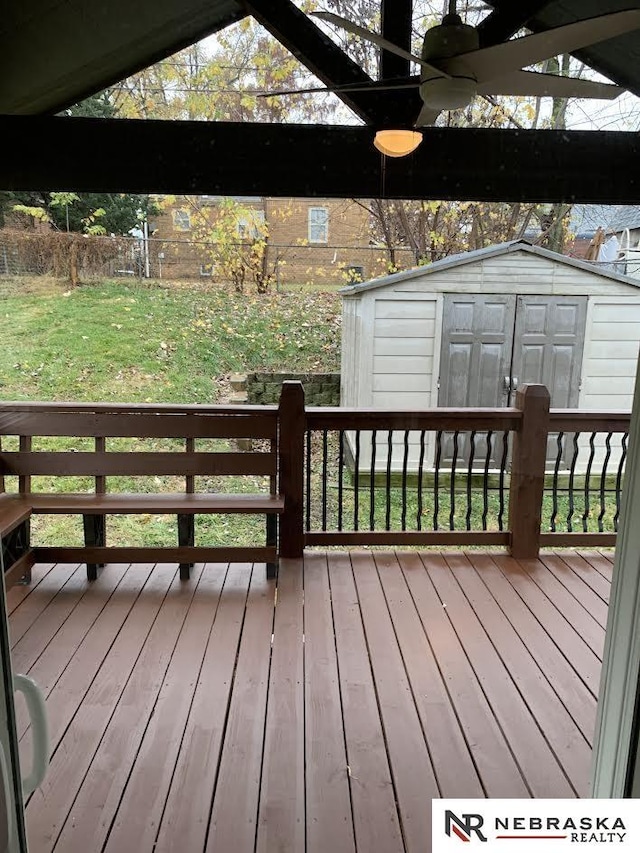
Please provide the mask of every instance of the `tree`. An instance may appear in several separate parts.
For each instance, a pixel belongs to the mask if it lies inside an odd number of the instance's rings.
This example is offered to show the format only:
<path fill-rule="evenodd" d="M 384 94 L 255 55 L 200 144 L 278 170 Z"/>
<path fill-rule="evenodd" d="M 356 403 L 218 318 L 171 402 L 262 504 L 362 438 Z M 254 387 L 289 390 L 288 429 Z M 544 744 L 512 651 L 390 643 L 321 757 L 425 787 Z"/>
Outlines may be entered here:
<path fill-rule="evenodd" d="M 113 89 L 113 104 L 119 115 L 131 118 L 147 118 L 268 122 L 329 120 L 333 109 L 331 103 L 312 95 L 278 98 L 259 98 L 256 93 L 277 89 L 302 87 L 312 80 L 308 71 L 275 39 L 251 18 L 247 18 L 217 34 L 214 42 L 207 48 L 200 42 L 153 66 L 128 78 Z"/>
<path fill-rule="evenodd" d="M 278 254 L 269 255 L 269 230 L 262 210 L 243 205 L 231 198 L 223 198 L 213 207 L 202 207 L 191 200 L 193 242 L 197 244 L 198 251 L 206 257 L 212 271 L 225 281 L 231 282 L 236 293 L 243 293 L 247 279 L 253 280 L 257 294 L 267 294 L 276 275 L 276 271 L 280 258 Z"/>

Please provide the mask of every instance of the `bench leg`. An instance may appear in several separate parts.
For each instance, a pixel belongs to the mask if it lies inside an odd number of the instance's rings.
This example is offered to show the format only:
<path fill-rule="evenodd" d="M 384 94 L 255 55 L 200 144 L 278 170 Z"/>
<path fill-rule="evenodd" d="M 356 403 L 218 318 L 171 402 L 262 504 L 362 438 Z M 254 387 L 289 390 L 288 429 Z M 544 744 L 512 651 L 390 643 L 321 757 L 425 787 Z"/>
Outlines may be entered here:
<path fill-rule="evenodd" d="M 178 542 L 179 546 L 194 546 L 195 542 L 195 519 L 193 514 L 178 514 Z M 190 573 L 193 563 L 181 563 L 179 566 L 181 580 L 188 580 L 190 577 Z"/>
<path fill-rule="evenodd" d="M 30 549 L 30 522 L 26 520 L 2 539 L 2 555 L 5 572 L 25 554 Z M 29 566 L 20 579 L 19 583 L 26 585 L 31 582 L 31 569 Z"/>
<path fill-rule="evenodd" d="M 278 535 L 278 517 L 274 514 L 268 514 L 266 517 L 266 546 L 273 546 L 277 545 Z M 267 563 L 266 569 L 267 575 L 267 579 L 275 579 L 277 575 L 278 563 Z"/>
<path fill-rule="evenodd" d="M 83 521 L 85 546 L 90 547 L 94 546 L 101 547 L 106 544 L 106 529 L 105 516 L 99 515 L 90 515 L 84 514 Z M 102 567 L 104 564 L 87 563 L 87 580 L 92 581 L 97 580 L 97 569 Z"/>

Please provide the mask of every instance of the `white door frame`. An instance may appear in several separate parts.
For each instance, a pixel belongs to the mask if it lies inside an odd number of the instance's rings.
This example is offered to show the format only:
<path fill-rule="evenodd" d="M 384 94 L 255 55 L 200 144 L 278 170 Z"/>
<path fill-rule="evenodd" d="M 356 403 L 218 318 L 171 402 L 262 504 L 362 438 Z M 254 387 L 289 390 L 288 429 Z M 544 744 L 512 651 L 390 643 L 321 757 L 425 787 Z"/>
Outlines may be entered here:
<path fill-rule="evenodd" d="M 629 454 L 627 462 L 610 602 L 608 616 L 598 705 L 591 784 L 592 796 L 600 798 L 622 798 L 634 791 L 637 798 L 640 785 L 637 748 L 638 734 L 636 718 L 640 681 L 640 368 L 637 374 L 629 436 Z"/>

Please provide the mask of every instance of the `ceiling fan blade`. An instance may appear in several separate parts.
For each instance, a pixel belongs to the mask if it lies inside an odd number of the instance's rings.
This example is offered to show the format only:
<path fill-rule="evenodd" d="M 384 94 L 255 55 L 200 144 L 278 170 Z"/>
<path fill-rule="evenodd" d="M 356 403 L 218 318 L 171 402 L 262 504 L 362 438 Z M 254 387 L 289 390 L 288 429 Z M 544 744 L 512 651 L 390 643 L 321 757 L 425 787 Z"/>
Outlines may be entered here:
<path fill-rule="evenodd" d="M 507 95 L 540 97 L 547 96 L 559 98 L 578 98 L 613 99 L 619 96 L 625 90 L 618 86 L 586 80 L 520 70 L 491 80 L 478 86 L 477 93 L 481 95 Z"/>
<path fill-rule="evenodd" d="M 417 128 L 429 126 L 434 124 L 441 111 L 430 108 L 424 104 L 414 125 Z"/>
<path fill-rule="evenodd" d="M 457 56 L 443 63 L 444 68 L 451 74 L 473 74 L 480 83 L 503 77 L 509 73 L 545 60 L 560 54 L 573 52 L 579 49 L 623 34 L 640 28 L 640 8 L 604 15 L 551 29 Z"/>
<path fill-rule="evenodd" d="M 441 70 L 426 62 L 419 57 L 409 52 L 389 41 L 379 34 L 372 32 L 356 24 L 351 21 L 333 13 L 320 11 L 309 13 L 313 16 L 342 28 L 388 51 L 418 64 L 438 77 L 442 77 L 449 78 L 449 74 Z"/>
<path fill-rule="evenodd" d="M 420 87 L 420 77 L 413 77 L 383 80 L 377 81 L 338 85 L 331 87 L 322 86 L 297 89 L 253 92 L 247 94 L 254 94 L 260 98 L 268 98 L 281 96 L 320 93 L 374 92 L 403 90 Z"/>

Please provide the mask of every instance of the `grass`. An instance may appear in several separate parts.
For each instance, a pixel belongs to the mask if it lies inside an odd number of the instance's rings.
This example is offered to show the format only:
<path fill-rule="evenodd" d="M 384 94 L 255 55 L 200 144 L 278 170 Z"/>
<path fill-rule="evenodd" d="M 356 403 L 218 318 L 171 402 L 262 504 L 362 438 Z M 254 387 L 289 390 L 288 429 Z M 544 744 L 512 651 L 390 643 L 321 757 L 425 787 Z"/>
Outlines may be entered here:
<path fill-rule="evenodd" d="M 4 326 L 3 345 L 0 351 L 0 398 L 6 400 L 210 403 L 218 401 L 227 389 L 226 378 L 230 373 L 259 370 L 332 371 L 339 369 L 341 303 L 337 293 L 306 287 L 265 296 L 237 295 L 211 284 L 157 283 L 147 286 L 132 282 L 108 281 L 72 288 L 52 279 L 27 277 L 0 280 Z M 114 545 L 155 545 L 176 543 L 175 516 L 118 516 L 108 519 L 109 542 Z M 197 544 L 250 544 L 264 540 L 264 519 L 233 516 L 199 516 L 196 525 Z M 82 541 L 82 519 L 78 516 L 38 516 L 32 520 L 33 541 L 37 544 L 79 545 Z M 108 485 L 112 491 L 157 491 L 183 489 L 181 478 L 111 478 Z M 91 490 L 92 478 L 34 478 L 33 489 Z M 198 484 L 205 490 L 249 491 L 258 487 L 247 478 L 217 478 Z M 86 439 L 35 439 L 34 450 L 90 449 Z M 153 447 L 147 441 L 144 450 L 171 449 L 156 442 Z M 18 449 L 14 439 L 7 440 L 4 449 Z M 109 450 L 124 449 L 111 440 Z M 15 488 L 10 477 L 6 487 Z"/>
<path fill-rule="evenodd" d="M 340 297 L 334 292 L 292 290 L 268 296 L 246 296 L 231 294 L 220 287 L 195 284 L 150 287 L 110 281 L 68 289 L 59 283 L 16 279 L 2 281 L 4 344 L 0 352 L 0 398 L 7 400 L 44 400 L 201 403 L 217 402 L 229 373 L 259 370 L 334 371 L 339 369 L 340 329 Z"/>

